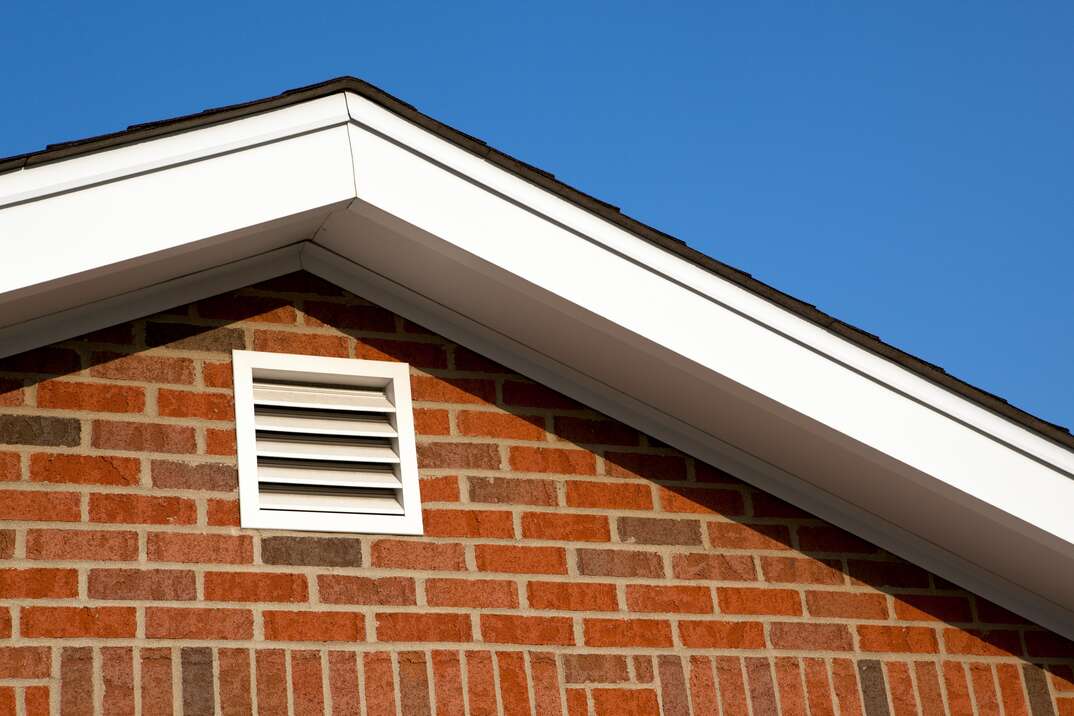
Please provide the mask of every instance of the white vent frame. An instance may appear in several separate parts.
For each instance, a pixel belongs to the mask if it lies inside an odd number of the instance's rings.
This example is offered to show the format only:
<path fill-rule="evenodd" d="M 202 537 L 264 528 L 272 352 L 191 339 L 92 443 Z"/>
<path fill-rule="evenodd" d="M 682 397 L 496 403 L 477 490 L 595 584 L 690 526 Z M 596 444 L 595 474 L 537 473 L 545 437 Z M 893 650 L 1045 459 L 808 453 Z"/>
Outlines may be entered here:
<path fill-rule="evenodd" d="M 232 354 L 240 510 L 240 525 L 245 528 L 351 533 L 422 535 L 423 531 L 411 393 L 409 363 L 234 350 Z M 399 514 L 266 509 L 261 504 L 258 452 L 256 432 L 254 386 L 255 379 L 363 387 L 383 383 L 388 401 L 394 406 L 394 448 L 398 458 L 397 476 L 400 483 L 397 494 L 403 510 Z"/>

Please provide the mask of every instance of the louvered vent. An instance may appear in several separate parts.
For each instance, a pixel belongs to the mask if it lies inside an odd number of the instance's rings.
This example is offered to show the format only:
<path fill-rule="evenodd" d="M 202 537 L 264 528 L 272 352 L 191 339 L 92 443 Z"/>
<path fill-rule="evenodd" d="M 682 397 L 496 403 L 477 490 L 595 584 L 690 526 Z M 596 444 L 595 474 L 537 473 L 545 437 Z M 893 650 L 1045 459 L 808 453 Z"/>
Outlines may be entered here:
<path fill-rule="evenodd" d="M 334 531 L 412 533 L 420 533 L 420 511 L 416 491 L 416 468 L 407 365 L 395 363 L 235 351 L 237 429 L 239 429 L 240 497 L 243 525 Z M 240 397 L 240 388 L 249 391 Z"/>

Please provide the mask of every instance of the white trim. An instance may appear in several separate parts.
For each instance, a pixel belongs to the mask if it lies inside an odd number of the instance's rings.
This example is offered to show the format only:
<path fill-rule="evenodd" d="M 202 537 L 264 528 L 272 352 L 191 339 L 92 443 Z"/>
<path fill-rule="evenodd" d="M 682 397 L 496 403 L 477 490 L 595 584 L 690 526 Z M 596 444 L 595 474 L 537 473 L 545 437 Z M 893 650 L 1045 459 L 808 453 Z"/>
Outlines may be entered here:
<path fill-rule="evenodd" d="M 409 364 L 393 362 L 235 350 L 232 354 L 241 526 L 247 528 L 379 534 L 421 535 L 423 530 L 410 385 Z M 388 380 L 390 398 L 396 410 L 391 415 L 395 426 L 403 515 L 263 510 L 259 506 L 258 451 L 255 442 L 253 382 L 257 371 L 286 374 L 290 381 L 300 376 L 312 383 L 348 382 L 356 378 L 379 378 Z"/>

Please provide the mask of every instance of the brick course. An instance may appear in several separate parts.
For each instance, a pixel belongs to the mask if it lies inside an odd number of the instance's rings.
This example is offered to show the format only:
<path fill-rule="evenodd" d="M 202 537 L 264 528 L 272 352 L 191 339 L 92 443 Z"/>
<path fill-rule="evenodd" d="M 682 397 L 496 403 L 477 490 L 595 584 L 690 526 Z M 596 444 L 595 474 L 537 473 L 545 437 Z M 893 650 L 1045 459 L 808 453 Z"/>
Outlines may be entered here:
<path fill-rule="evenodd" d="M 812 516 L 317 278 L 298 273 L 0 361 L 0 713 L 80 713 L 97 701 L 108 713 L 250 713 L 255 703 L 266 713 L 413 714 L 769 714 L 1074 714 L 1074 645 Z M 426 532 L 422 537 L 245 531 L 238 527 L 229 351 L 235 348 L 410 361 Z"/>

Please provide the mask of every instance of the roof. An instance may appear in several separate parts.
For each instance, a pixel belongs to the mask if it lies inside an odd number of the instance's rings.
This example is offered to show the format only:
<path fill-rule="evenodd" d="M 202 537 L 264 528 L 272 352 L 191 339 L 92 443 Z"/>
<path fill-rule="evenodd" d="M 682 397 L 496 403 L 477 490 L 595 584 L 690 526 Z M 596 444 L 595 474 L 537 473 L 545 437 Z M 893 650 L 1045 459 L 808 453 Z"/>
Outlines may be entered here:
<path fill-rule="evenodd" d="M 414 107 L 371 84 L 355 77 L 346 76 L 286 91 L 272 97 L 210 109 L 197 113 L 169 119 L 132 125 L 123 131 L 50 145 L 41 150 L 0 159 L 0 173 L 10 172 L 228 121 L 347 91 L 367 99 L 472 153 L 623 228 L 828 330 L 1045 437 L 1067 447 L 1074 448 L 1074 436 L 1068 428 L 1045 420 L 1015 406 L 1003 398 L 951 375 L 940 366 L 906 352 L 865 331 L 819 309 L 814 305 L 785 293 L 732 266 L 688 246 L 685 242 L 625 214 L 617 207 L 581 191 L 559 180 L 552 174 L 509 155 L 472 136 L 447 125 L 421 112 Z"/>

